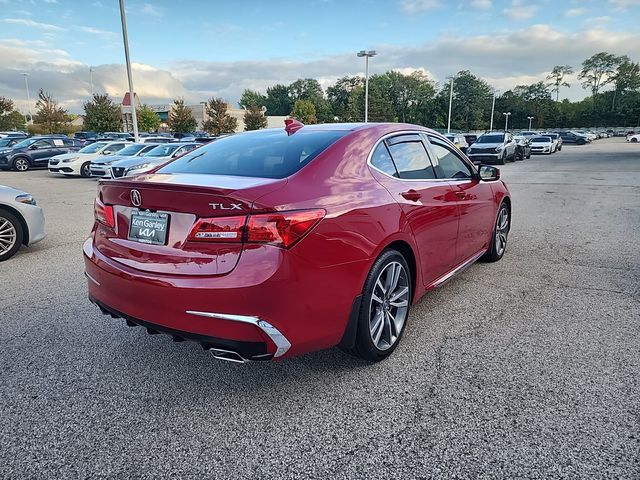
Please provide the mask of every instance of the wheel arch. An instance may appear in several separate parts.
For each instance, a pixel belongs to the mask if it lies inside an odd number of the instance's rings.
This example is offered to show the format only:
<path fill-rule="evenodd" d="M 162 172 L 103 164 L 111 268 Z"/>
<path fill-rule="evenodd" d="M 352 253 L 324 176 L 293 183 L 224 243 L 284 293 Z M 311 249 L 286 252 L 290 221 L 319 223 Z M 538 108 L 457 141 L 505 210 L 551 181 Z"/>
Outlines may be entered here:
<path fill-rule="evenodd" d="M 24 233 L 23 237 L 23 241 L 22 243 L 26 246 L 28 246 L 29 242 L 30 235 L 29 231 L 28 226 L 24 218 L 20 212 L 14 208 L 4 204 L 0 204 L 0 211 L 3 210 L 13 215 L 17 218 L 20 223 Z"/>
<path fill-rule="evenodd" d="M 24 159 L 28 162 L 30 167 L 33 167 L 33 162 L 31 158 L 27 155 L 23 154 L 19 154 L 17 155 L 11 159 L 11 167 L 9 168 L 15 168 L 15 162 L 19 159 Z"/>

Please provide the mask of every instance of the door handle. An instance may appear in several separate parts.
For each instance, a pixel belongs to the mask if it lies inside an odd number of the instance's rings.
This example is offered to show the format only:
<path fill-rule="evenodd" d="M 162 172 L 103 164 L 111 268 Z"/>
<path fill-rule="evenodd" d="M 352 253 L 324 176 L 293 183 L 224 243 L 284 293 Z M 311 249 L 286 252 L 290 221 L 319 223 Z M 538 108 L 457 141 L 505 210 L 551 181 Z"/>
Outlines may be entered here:
<path fill-rule="evenodd" d="M 456 191 L 455 194 L 459 199 L 464 199 L 466 197 L 466 193 L 463 191 Z"/>
<path fill-rule="evenodd" d="M 412 201 L 417 201 L 421 198 L 421 194 L 413 189 L 401 193 L 401 197 L 402 196 L 406 199 Z"/>

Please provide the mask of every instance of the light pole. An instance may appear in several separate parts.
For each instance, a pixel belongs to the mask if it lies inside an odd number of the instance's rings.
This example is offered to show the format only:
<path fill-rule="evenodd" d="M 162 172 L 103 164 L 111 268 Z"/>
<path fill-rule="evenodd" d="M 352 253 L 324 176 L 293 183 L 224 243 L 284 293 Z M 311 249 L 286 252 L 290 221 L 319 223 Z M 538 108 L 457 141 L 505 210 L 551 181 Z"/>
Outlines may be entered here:
<path fill-rule="evenodd" d="M 503 114 L 505 117 L 505 133 L 507 132 L 508 128 L 508 121 L 509 117 L 511 114 L 511 112 L 503 112 Z"/>
<path fill-rule="evenodd" d="M 497 93 L 496 90 L 493 90 L 493 96 L 491 112 L 490 125 L 490 131 L 491 133 L 493 129 L 494 113 L 495 109 L 496 93 Z"/>
<path fill-rule="evenodd" d="M 28 83 L 28 79 L 29 73 L 23 72 L 25 73 L 21 73 L 25 80 L 25 85 L 27 97 L 27 109 L 29 116 L 29 120 L 31 124 L 33 123 L 33 119 L 31 111 L 31 104 L 29 87 Z"/>
<path fill-rule="evenodd" d="M 92 98 L 94 94 L 93 78 L 93 75 L 94 69 L 90 66 L 89 70 L 90 76 L 91 94 Z"/>
<path fill-rule="evenodd" d="M 449 101 L 448 116 L 447 133 L 450 133 L 451 120 L 452 110 L 453 87 L 453 85 L 454 77 L 452 76 L 450 80 L 450 94 Z"/>
<path fill-rule="evenodd" d="M 126 24 L 126 20 L 124 0 L 119 0 L 120 11 L 124 45 L 126 65 L 128 79 L 131 109 L 133 129 L 134 131 L 134 141 L 138 142 L 139 140 L 136 109 L 131 67 L 128 42 L 128 37 Z"/>
<path fill-rule="evenodd" d="M 369 79 L 368 66 L 370 57 L 373 57 L 378 53 L 374 50 L 370 50 L 368 51 L 362 50 L 356 54 L 359 57 L 365 57 L 365 107 L 364 122 L 367 123 L 368 121 L 368 87 Z"/>
<path fill-rule="evenodd" d="M 532 125 L 532 120 L 536 117 L 530 116 L 527 117 L 527 118 L 529 121 L 529 131 L 531 131 Z"/>

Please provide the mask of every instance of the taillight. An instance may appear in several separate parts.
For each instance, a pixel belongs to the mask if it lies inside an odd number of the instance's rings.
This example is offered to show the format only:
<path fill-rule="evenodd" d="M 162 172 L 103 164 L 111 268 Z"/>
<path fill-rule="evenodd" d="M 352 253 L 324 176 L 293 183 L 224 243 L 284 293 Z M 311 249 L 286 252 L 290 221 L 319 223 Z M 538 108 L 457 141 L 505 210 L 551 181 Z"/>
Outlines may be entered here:
<path fill-rule="evenodd" d="M 94 216 L 96 220 L 102 224 L 111 228 L 115 228 L 115 219 L 113 206 L 109 205 L 105 205 L 99 198 L 96 198 L 94 204 Z"/>
<path fill-rule="evenodd" d="M 247 225 L 247 241 L 251 243 L 266 243 L 286 248 L 290 248 L 312 229 L 325 215 L 325 210 L 308 210 L 304 211 L 282 212 L 265 214 L 251 215 Z"/>
<path fill-rule="evenodd" d="M 243 231 L 246 220 L 246 216 L 237 216 L 233 217 L 203 218 L 198 220 L 194 226 L 188 240 L 216 242 L 241 242 L 243 237 Z"/>

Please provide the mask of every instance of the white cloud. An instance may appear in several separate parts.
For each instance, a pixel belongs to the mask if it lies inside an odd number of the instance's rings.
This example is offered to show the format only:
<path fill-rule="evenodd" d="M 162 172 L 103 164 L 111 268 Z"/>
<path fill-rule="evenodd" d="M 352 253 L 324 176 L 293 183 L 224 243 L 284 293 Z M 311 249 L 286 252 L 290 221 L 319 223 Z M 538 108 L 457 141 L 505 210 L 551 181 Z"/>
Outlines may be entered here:
<path fill-rule="evenodd" d="M 78 26 L 77 28 L 82 31 L 87 33 L 101 37 L 105 39 L 113 39 L 117 34 L 112 31 L 103 30 L 88 26 Z"/>
<path fill-rule="evenodd" d="M 38 22 L 34 21 L 30 19 L 14 18 L 6 18 L 1 20 L 2 22 L 10 24 L 21 25 L 25 26 L 44 30 L 52 32 L 62 32 L 67 30 L 62 27 L 56 25 Z"/>
<path fill-rule="evenodd" d="M 493 7 L 492 2 L 491 0 L 471 0 L 471 2 L 470 3 L 471 7 L 483 10 L 488 10 L 492 8 Z"/>
<path fill-rule="evenodd" d="M 441 7 L 442 5 L 439 0 L 402 0 L 401 5 L 402 9 L 407 13 L 414 14 L 435 9 Z"/>
<path fill-rule="evenodd" d="M 569 17 L 573 17 L 580 16 L 585 14 L 587 10 L 583 8 L 572 8 L 574 9 L 570 9 L 565 12 L 565 16 Z"/>
<path fill-rule="evenodd" d="M 140 10 L 142 14 L 158 17 L 162 17 L 164 14 L 164 10 L 154 5 L 149 3 L 146 3 L 141 6 Z"/>
<path fill-rule="evenodd" d="M 611 4 L 614 8 L 619 9 L 625 9 L 635 7 L 640 7 L 640 0 L 609 0 L 609 4 Z"/>
<path fill-rule="evenodd" d="M 522 0 L 512 0 L 511 6 L 503 10 L 503 13 L 513 20 L 527 20 L 534 17 L 538 10 L 538 6 L 528 3 L 526 3 Z"/>
<path fill-rule="evenodd" d="M 58 0 L 43 0 L 44 3 L 49 4 L 59 4 Z"/>

